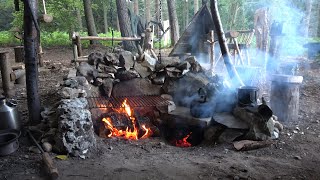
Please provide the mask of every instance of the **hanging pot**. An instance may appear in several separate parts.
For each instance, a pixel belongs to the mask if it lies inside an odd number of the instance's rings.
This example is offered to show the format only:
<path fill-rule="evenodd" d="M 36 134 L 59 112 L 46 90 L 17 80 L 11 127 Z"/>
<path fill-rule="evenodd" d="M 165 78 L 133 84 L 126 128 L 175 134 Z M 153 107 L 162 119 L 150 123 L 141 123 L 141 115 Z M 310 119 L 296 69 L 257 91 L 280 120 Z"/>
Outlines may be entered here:
<path fill-rule="evenodd" d="M 1 98 L 0 99 L 0 130 L 3 130 L 14 129 L 19 131 L 20 129 L 20 117 L 18 111 L 16 107 L 16 102 L 12 101 L 14 100 L 8 101 L 3 97 Z"/>

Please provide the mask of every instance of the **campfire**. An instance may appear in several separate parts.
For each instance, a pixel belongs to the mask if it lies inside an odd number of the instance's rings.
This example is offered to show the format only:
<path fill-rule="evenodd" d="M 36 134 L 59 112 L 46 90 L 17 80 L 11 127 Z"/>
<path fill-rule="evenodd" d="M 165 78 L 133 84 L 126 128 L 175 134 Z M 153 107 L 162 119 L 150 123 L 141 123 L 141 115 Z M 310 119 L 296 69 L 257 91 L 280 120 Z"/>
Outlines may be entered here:
<path fill-rule="evenodd" d="M 126 139 L 135 140 L 147 138 L 151 136 L 152 134 L 152 130 L 145 124 L 139 124 L 135 117 L 132 110 L 127 102 L 127 99 L 125 99 L 122 104 L 120 108 L 112 108 L 111 112 L 107 114 L 107 116 L 101 119 L 104 125 L 104 128 L 110 133 L 106 136 L 109 137 L 118 137 Z M 120 124 L 127 124 L 129 125 L 123 126 L 119 126 L 115 125 L 114 121 L 120 121 L 115 123 Z"/>

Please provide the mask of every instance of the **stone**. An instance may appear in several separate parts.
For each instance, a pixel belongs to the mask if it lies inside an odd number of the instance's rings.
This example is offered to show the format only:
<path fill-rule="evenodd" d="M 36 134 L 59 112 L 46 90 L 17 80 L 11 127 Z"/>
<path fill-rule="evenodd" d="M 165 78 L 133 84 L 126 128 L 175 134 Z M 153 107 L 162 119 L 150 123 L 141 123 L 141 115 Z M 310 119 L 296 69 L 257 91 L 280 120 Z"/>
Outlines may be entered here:
<path fill-rule="evenodd" d="M 70 69 L 67 76 L 67 79 L 76 77 L 77 71 L 76 69 Z"/>
<path fill-rule="evenodd" d="M 132 53 L 129 51 L 122 51 L 121 53 L 120 51 L 119 58 L 119 66 L 121 67 L 125 67 L 126 70 L 130 70 L 133 66 L 134 65 L 134 61 Z"/>
<path fill-rule="evenodd" d="M 165 66 L 163 67 L 170 66 L 176 66 L 181 62 L 179 58 L 180 57 L 162 57 L 161 60 L 161 65 Z"/>
<path fill-rule="evenodd" d="M 52 145 L 50 143 L 46 142 L 45 141 L 42 145 L 43 150 L 46 152 L 51 152 L 52 150 Z"/>
<path fill-rule="evenodd" d="M 231 129 L 227 128 L 229 129 L 225 129 L 221 134 L 218 139 L 218 142 L 221 143 L 231 143 L 239 137 L 243 135 L 244 133 L 236 129 Z"/>
<path fill-rule="evenodd" d="M 115 75 L 115 77 L 121 81 L 126 81 L 136 78 L 140 77 L 140 75 L 134 70 L 119 70 Z"/>
<path fill-rule="evenodd" d="M 150 80 L 146 79 L 138 78 L 136 78 L 131 80 L 125 81 L 123 81 L 114 85 L 113 87 L 112 96 L 116 97 L 123 96 L 134 96 L 153 95 L 160 95 L 161 93 L 161 86 L 152 84 Z"/>
<path fill-rule="evenodd" d="M 189 71 L 191 67 L 190 63 L 187 61 L 183 61 L 185 62 L 181 62 L 177 67 L 181 72 L 182 70 L 182 75 L 186 74 L 188 71 L 189 73 Z"/>
<path fill-rule="evenodd" d="M 204 141 L 205 139 L 207 143 L 213 144 L 217 142 L 220 135 L 225 128 L 223 126 L 219 125 L 215 125 L 213 126 L 209 126 L 209 127 L 205 129 L 204 134 Z"/>
<path fill-rule="evenodd" d="M 93 124 L 91 118 L 91 114 L 89 110 L 85 109 L 88 104 L 87 100 L 84 98 L 74 98 L 76 99 L 65 100 L 61 100 L 59 105 L 57 109 L 57 112 L 59 116 L 59 123 L 57 133 L 55 137 L 55 142 L 54 149 L 60 153 L 68 153 L 73 156 L 85 157 L 88 152 L 96 146 L 96 140 L 94 135 Z"/>
<path fill-rule="evenodd" d="M 301 156 L 295 156 L 294 159 L 298 160 L 302 160 Z"/>
<path fill-rule="evenodd" d="M 116 73 L 117 71 L 117 69 L 113 66 L 105 66 L 104 69 L 105 72 L 108 73 Z"/>
<path fill-rule="evenodd" d="M 41 152 L 38 147 L 34 146 L 30 146 L 28 150 L 31 152 L 38 154 L 41 154 Z"/>
<path fill-rule="evenodd" d="M 173 101 L 173 97 L 171 95 L 167 94 L 161 94 L 161 97 L 166 100 L 171 101 Z"/>
<path fill-rule="evenodd" d="M 199 89 L 205 87 L 209 82 L 209 80 L 205 74 L 201 73 L 195 73 L 189 72 L 182 77 L 183 78 L 178 79 L 166 78 L 165 82 L 162 88 L 166 94 L 169 94 L 173 96 L 175 102 L 179 105 L 183 106 L 190 107 L 191 103 L 196 97 Z"/>
<path fill-rule="evenodd" d="M 111 78 L 107 78 L 103 80 L 102 83 L 102 88 L 105 96 L 106 96 L 110 97 L 113 89 L 113 85 L 114 79 Z"/>
<path fill-rule="evenodd" d="M 151 72 L 147 67 L 142 66 L 140 63 L 135 63 L 134 68 L 139 74 L 141 77 L 141 78 L 145 78 L 152 74 L 152 70 Z"/>
<path fill-rule="evenodd" d="M 103 62 L 104 56 L 101 52 L 92 52 L 88 57 L 88 64 L 93 65 L 97 65 L 98 63 Z"/>
<path fill-rule="evenodd" d="M 117 65 L 117 67 L 120 63 L 119 58 L 119 54 L 115 53 L 106 52 L 104 56 L 104 61 L 106 65 Z"/>
<path fill-rule="evenodd" d="M 217 113 L 213 115 L 213 117 L 214 121 L 224 125 L 229 128 L 236 129 L 249 129 L 249 127 L 247 123 L 239 119 L 236 119 L 232 114 L 228 113 Z"/>
<path fill-rule="evenodd" d="M 86 97 L 87 95 L 86 91 L 81 89 L 75 89 L 67 87 L 63 87 L 62 89 L 58 91 L 58 93 L 62 99 L 71 99 L 81 97 Z"/>
<path fill-rule="evenodd" d="M 96 71 L 94 67 L 85 62 L 82 62 L 77 68 L 77 76 L 82 76 L 87 77 L 93 74 L 93 71 Z"/>
<path fill-rule="evenodd" d="M 191 57 L 186 58 L 185 61 L 189 62 L 191 66 L 190 70 L 193 72 L 202 72 L 203 70 L 202 66 L 199 64 L 195 56 L 191 56 Z"/>
<path fill-rule="evenodd" d="M 165 81 L 166 76 L 165 73 L 157 73 L 155 78 L 152 79 L 152 83 L 155 84 L 159 85 L 163 85 Z"/>
<path fill-rule="evenodd" d="M 144 61 L 141 62 L 141 65 L 148 68 L 152 71 L 155 71 L 155 67 L 157 63 L 157 60 L 156 59 L 151 57 L 148 53 L 144 52 Z"/>

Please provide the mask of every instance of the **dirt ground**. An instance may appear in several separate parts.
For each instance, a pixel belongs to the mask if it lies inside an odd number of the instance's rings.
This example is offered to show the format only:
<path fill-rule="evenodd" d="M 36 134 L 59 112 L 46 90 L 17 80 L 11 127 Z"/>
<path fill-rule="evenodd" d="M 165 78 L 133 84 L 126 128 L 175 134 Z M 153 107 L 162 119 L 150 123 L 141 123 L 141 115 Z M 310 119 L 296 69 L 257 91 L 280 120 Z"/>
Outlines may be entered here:
<path fill-rule="evenodd" d="M 280 134 L 280 138 L 270 147 L 244 152 L 236 152 L 231 144 L 220 144 L 213 146 L 204 145 L 188 148 L 173 147 L 160 138 L 154 138 L 136 141 L 129 141 L 114 139 L 102 139 L 97 136 L 97 150 L 91 154 L 89 158 L 83 159 L 70 157 L 66 160 L 53 159 L 60 172 L 59 179 L 67 180 L 108 179 L 205 179 L 311 179 L 320 179 L 320 113 L 319 109 L 320 105 L 320 75 L 319 71 L 320 65 L 311 61 L 301 59 L 298 75 L 303 75 L 304 80 L 300 90 L 300 109 L 298 122 L 285 123 L 285 130 Z M 45 67 L 40 69 L 39 86 L 42 106 L 46 107 L 56 101 L 56 90 L 69 69 L 73 67 L 71 63 L 72 55 L 72 50 L 68 48 L 53 48 L 44 50 Z M 41 156 L 28 151 L 30 144 L 23 134 L 20 139 L 20 148 L 14 153 L 8 156 L 0 157 L 0 179 L 6 180 L 35 179 L 48 179 L 41 170 Z M 24 87 L 18 86 L 16 94 L 24 124 L 27 122 L 27 108 L 26 91 Z M 10 47 L 10 59 L 15 58 Z M 56 153 L 50 156 L 55 157 Z"/>

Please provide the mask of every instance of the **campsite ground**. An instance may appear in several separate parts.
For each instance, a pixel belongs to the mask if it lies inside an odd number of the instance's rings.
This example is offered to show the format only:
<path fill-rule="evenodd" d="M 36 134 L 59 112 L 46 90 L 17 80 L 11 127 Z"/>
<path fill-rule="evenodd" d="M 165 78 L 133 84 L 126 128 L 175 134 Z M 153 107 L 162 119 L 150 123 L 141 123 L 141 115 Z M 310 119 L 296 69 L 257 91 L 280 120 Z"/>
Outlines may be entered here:
<path fill-rule="evenodd" d="M 320 113 L 319 109 L 320 105 L 320 82 L 319 63 L 301 58 L 300 67 L 298 74 L 303 76 L 304 80 L 300 90 L 300 101 L 299 122 L 284 123 L 285 128 L 278 139 L 270 147 L 244 152 L 235 151 L 232 144 L 219 144 L 212 146 L 204 145 L 188 148 L 181 148 L 168 145 L 160 138 L 154 138 L 138 141 L 128 141 L 113 139 L 102 139 L 97 136 L 97 150 L 91 154 L 89 158 L 83 159 L 70 157 L 66 160 L 53 159 L 59 170 L 60 179 L 139 179 L 262 179 L 320 179 L 320 173 Z M 46 66 L 40 70 L 39 83 L 39 90 L 41 97 L 41 102 L 44 107 L 48 106 L 57 100 L 56 92 L 62 79 L 73 66 L 70 62 L 72 58 L 72 50 L 68 48 L 52 48 L 44 50 Z M 4 180 L 11 179 L 47 179 L 41 171 L 41 156 L 28 151 L 30 144 L 23 135 L 20 139 L 20 148 L 14 153 L 8 156 L 0 157 L 0 179 Z M 22 114 L 23 122 L 27 122 L 27 109 L 26 90 L 23 86 L 16 91 L 19 109 Z M 14 52 L 9 48 L 11 60 Z M 51 154 L 51 158 L 57 155 Z"/>

